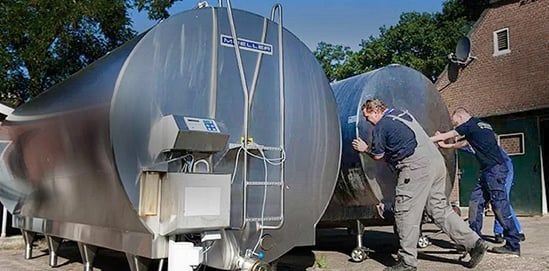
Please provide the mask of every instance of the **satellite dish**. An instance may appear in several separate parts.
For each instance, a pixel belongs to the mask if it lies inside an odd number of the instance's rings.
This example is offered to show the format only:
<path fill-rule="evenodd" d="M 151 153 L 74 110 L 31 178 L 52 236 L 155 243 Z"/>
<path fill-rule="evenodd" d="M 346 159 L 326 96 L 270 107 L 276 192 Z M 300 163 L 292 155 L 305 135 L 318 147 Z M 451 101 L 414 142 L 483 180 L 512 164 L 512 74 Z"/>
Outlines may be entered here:
<path fill-rule="evenodd" d="M 477 58 L 475 57 L 470 55 L 471 53 L 471 42 L 469 38 L 467 37 L 462 37 L 458 42 L 453 53 L 448 56 L 448 57 L 451 62 L 456 64 L 460 66 L 466 66 L 473 60 Z"/>
<path fill-rule="evenodd" d="M 458 42 L 455 49 L 454 54 L 457 60 L 461 62 L 465 62 L 469 59 L 471 50 L 471 43 L 469 38 L 467 37 L 462 37 Z"/>

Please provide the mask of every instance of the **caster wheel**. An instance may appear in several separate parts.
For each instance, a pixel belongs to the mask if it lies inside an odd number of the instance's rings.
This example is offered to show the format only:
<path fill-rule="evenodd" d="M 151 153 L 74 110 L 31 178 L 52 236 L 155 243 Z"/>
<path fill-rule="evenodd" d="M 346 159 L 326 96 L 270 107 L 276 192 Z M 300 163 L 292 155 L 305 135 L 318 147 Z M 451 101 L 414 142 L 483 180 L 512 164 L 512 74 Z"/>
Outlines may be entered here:
<path fill-rule="evenodd" d="M 430 242 L 428 237 L 422 235 L 422 236 L 419 237 L 418 242 L 418 247 L 421 248 L 425 248 L 427 247 L 432 243 Z"/>
<path fill-rule="evenodd" d="M 356 248 L 352 251 L 351 256 L 352 260 L 355 262 L 361 262 L 367 259 L 368 257 L 368 252 L 363 248 Z"/>

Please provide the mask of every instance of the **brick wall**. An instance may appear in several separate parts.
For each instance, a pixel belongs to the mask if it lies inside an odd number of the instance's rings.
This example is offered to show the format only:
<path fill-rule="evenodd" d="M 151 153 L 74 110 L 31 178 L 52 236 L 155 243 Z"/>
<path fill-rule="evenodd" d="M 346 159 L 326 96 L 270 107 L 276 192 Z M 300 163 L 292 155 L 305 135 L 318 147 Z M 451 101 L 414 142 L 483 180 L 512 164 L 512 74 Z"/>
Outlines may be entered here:
<path fill-rule="evenodd" d="M 470 34 L 472 46 L 472 55 L 478 58 L 461 71 L 457 81 L 449 84 L 446 72 L 442 74 L 436 84 L 441 93 L 451 114 L 456 107 L 463 106 L 479 117 L 498 115 L 549 107 L 549 73 L 547 69 L 549 65 L 549 0 L 523 0 L 489 9 L 485 11 Z M 493 57 L 494 51 L 493 32 L 504 28 L 509 28 L 509 35 L 510 53 Z"/>

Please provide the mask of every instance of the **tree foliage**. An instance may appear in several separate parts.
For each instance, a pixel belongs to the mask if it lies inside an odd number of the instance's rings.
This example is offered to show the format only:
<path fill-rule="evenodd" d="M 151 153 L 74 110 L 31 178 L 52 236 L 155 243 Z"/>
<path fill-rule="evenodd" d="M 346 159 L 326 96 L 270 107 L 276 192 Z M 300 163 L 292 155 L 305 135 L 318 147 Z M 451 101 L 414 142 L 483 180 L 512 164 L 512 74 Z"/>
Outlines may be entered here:
<path fill-rule="evenodd" d="M 362 41 L 360 50 L 356 52 L 349 50 L 344 51 L 345 58 L 342 58 L 341 48 L 346 48 L 339 45 L 320 43 L 315 52 L 330 80 L 339 80 L 391 64 L 402 64 L 418 70 L 434 82 L 437 77 L 443 70 L 447 62 L 447 55 L 452 52 L 459 38 L 467 34 L 474 22 L 480 16 L 479 7 L 480 11 L 488 5 L 487 1 L 455 0 L 447 0 L 443 5 L 442 13 L 428 13 L 408 12 L 401 14 L 399 22 L 395 26 L 387 27 L 381 26 L 379 37 L 371 36 L 367 39 Z"/>
<path fill-rule="evenodd" d="M 137 34 L 131 28 L 132 22 L 129 16 L 129 10 L 135 8 L 139 11 L 147 11 L 149 19 L 158 20 L 169 17 L 168 9 L 178 0 L 1 0 L 0 8 L 0 101 L 13 105 L 33 97 L 39 94 L 53 85 L 60 82 L 69 76 L 130 39 Z"/>
<path fill-rule="evenodd" d="M 35 96 L 79 70 L 133 37 L 135 33 L 132 29 L 128 11 L 133 8 L 147 12 L 150 19 L 157 20 L 169 17 L 168 10 L 177 0 L 1 0 L 0 8 L 0 100 L 13 104 Z M 488 5 L 489 0 L 446 0 L 441 13 L 419 13 L 413 12 L 403 13 L 398 24 L 388 28 L 384 26 L 380 28 L 380 35 L 376 37 L 372 36 L 362 42 L 360 51 L 355 52 L 345 46 L 320 43 L 315 52 L 330 80 L 337 80 L 378 68 L 391 63 L 399 63 L 422 71 L 425 75 L 434 80 L 444 67 L 447 54 L 451 52 L 456 41 L 469 30 L 472 24 L 480 15 L 480 11 Z"/>
<path fill-rule="evenodd" d="M 139 11 L 146 11 L 148 15 L 149 19 L 158 20 L 168 18 L 170 15 L 168 9 L 176 2 L 181 0 L 134 0 L 131 5 Z"/>
<path fill-rule="evenodd" d="M 340 78 L 345 78 L 352 75 L 353 71 L 350 66 L 344 64 L 348 63 L 353 53 L 349 47 L 340 45 L 334 45 L 323 42 L 320 42 L 317 47 L 317 49 L 314 53 L 315 57 L 319 60 L 322 67 L 330 81 Z"/>
<path fill-rule="evenodd" d="M 89 0 L 83 1 L 51 0 L 46 1 L 40 0 L 1 0 L 0 5 L 0 85 L 1 97 L 4 102 L 16 103 L 37 95 L 51 86 L 63 80 L 73 73 L 135 36 L 127 10 L 128 6 L 125 1 L 117 0 Z"/>

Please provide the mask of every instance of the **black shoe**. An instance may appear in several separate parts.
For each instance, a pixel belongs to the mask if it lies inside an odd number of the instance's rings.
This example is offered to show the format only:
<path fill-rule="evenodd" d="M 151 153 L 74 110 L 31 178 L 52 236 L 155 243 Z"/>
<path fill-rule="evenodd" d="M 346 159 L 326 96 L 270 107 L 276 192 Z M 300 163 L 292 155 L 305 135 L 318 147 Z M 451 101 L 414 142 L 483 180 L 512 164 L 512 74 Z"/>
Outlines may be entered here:
<path fill-rule="evenodd" d="M 521 241 L 525 241 L 526 240 L 525 235 L 524 233 L 519 233 L 520 242 Z"/>
<path fill-rule="evenodd" d="M 495 243 L 504 243 L 505 241 L 504 236 L 503 238 L 503 234 L 496 234 L 495 237 Z"/>
<path fill-rule="evenodd" d="M 506 246 L 502 246 L 500 247 L 494 247 L 491 251 L 491 252 L 499 254 L 506 254 L 520 256 L 520 249 L 518 250 L 513 250 Z"/>
<path fill-rule="evenodd" d="M 484 255 L 488 249 L 488 245 L 486 241 L 485 241 L 481 238 L 479 238 L 476 242 L 474 247 L 469 251 L 470 257 L 469 264 L 468 262 L 468 267 L 473 268 L 477 266 L 481 261 Z"/>
<path fill-rule="evenodd" d="M 386 267 L 383 271 L 416 271 L 417 269 L 416 267 L 408 265 L 402 261 L 399 261 L 397 264 L 390 267 Z"/>

